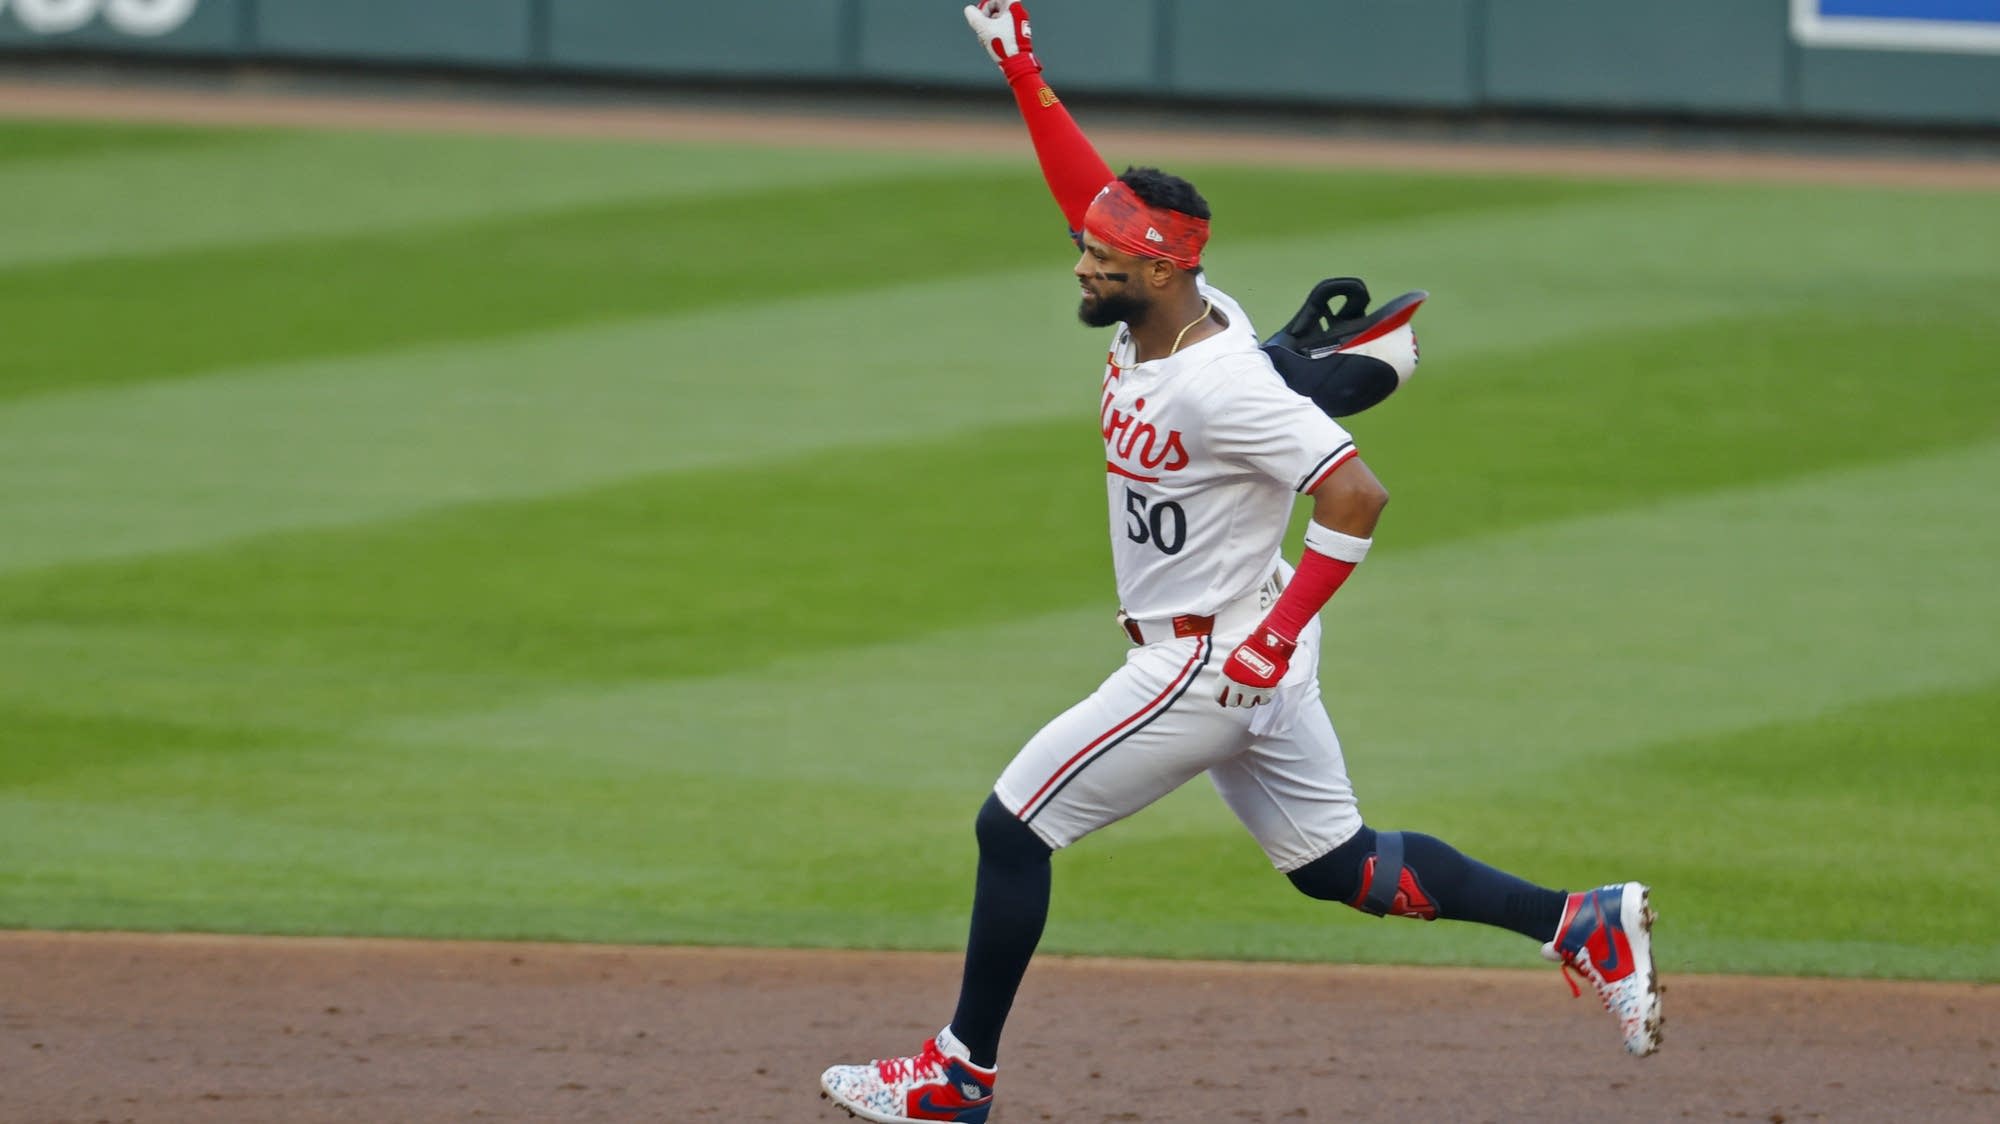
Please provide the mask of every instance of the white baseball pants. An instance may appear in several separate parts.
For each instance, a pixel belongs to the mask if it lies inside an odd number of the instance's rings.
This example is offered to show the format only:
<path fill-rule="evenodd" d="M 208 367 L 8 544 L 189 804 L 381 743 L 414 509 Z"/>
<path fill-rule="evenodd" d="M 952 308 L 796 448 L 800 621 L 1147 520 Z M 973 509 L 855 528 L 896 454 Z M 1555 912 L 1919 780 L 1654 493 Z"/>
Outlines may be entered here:
<path fill-rule="evenodd" d="M 1224 708 L 1219 702 L 1222 662 L 1248 629 L 1152 643 L 1132 650 L 1125 664 L 1091 695 L 1044 726 L 1005 768 L 994 789 L 1002 804 L 1057 850 L 1149 805 L 1203 771 L 1280 872 L 1294 870 L 1346 842 L 1362 825 L 1338 739 L 1322 704 L 1317 677 L 1317 621 L 1302 638 L 1293 666 L 1306 669 L 1296 683 L 1288 679 L 1277 700 L 1256 708 Z M 1278 706 L 1278 714 L 1253 723 L 1259 711 Z"/>

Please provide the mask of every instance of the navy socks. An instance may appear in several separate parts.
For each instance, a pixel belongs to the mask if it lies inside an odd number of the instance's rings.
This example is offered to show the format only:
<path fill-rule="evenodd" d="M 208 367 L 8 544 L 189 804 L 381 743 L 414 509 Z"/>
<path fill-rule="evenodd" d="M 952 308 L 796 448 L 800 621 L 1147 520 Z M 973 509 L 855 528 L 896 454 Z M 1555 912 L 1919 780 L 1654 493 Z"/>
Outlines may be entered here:
<path fill-rule="evenodd" d="M 959 1004 L 950 1024 L 953 1034 L 967 1047 L 974 1065 L 989 1069 L 996 1064 L 999 1039 L 1020 982 L 1037 947 L 1046 919 L 1051 893 L 1051 849 L 993 796 L 989 796 L 975 820 L 980 856 Z"/>
<path fill-rule="evenodd" d="M 1298 889 L 1312 897 L 1348 904 L 1372 913 L 1468 921 L 1512 930 L 1542 943 L 1553 938 L 1567 899 L 1566 892 L 1540 887 L 1468 857 L 1437 838 L 1415 832 L 1379 833 L 1365 826 L 1351 841 L 1287 875 Z"/>
<path fill-rule="evenodd" d="M 1352 840 L 1287 875 L 1299 890 L 1315 898 L 1339 902 L 1373 913 L 1468 921 L 1508 929 L 1543 943 L 1553 938 L 1568 897 L 1564 891 L 1544 888 L 1472 859 L 1435 837 L 1413 832 L 1381 833 L 1364 826 Z M 989 796 L 975 820 L 980 857 L 959 1001 L 950 1024 L 953 1033 L 967 1048 L 974 1066 L 993 1068 L 1004 1024 L 1045 926 L 1051 891 L 1051 849 L 993 796 Z"/>

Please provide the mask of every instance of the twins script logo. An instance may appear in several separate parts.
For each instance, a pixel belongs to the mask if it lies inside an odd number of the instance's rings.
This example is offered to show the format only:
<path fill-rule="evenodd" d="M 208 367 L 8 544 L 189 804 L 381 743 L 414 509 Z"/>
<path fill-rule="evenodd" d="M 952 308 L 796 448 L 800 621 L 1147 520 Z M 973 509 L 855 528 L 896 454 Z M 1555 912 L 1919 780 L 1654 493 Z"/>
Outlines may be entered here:
<path fill-rule="evenodd" d="M 1108 472 L 1143 482 L 1159 482 L 1161 473 L 1179 471 L 1190 463 L 1180 430 L 1168 429 L 1163 436 L 1156 426 L 1138 416 L 1145 406 L 1145 398 L 1136 399 L 1129 415 L 1114 406 L 1115 391 L 1111 386 L 1121 372 L 1112 364 L 1106 382 L 1106 388 L 1100 410 L 1101 433 L 1105 441 Z"/>

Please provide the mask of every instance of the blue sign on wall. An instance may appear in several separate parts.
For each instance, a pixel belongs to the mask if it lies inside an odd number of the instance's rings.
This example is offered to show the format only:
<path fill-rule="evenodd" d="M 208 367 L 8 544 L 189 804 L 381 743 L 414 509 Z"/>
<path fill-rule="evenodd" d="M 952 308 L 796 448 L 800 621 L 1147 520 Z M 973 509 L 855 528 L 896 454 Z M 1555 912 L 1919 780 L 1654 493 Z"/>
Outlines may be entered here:
<path fill-rule="evenodd" d="M 1792 27 L 1795 38 L 1806 46 L 1941 51 L 2000 52 L 2000 0 L 1792 0 Z"/>

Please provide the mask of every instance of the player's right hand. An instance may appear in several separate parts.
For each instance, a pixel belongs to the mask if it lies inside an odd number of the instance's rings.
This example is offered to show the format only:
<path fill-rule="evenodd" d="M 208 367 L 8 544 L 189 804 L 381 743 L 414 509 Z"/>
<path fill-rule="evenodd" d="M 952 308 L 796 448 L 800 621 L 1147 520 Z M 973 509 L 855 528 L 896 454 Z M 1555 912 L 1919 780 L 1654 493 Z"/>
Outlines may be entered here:
<path fill-rule="evenodd" d="M 964 8 L 965 19 L 992 59 L 1007 70 L 1010 59 L 1021 59 L 1034 64 L 1029 14 L 1020 0 L 982 0 Z"/>
<path fill-rule="evenodd" d="M 1272 629 L 1260 626 L 1249 638 L 1235 648 L 1222 666 L 1224 682 L 1218 697 L 1224 707 L 1251 707 L 1270 701 L 1288 669 L 1289 661 L 1297 646 L 1295 641 L 1288 640 Z"/>

